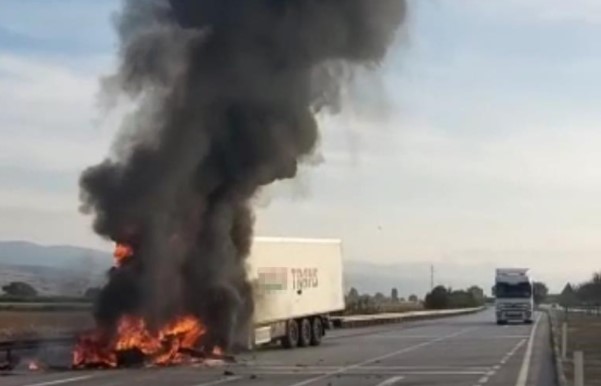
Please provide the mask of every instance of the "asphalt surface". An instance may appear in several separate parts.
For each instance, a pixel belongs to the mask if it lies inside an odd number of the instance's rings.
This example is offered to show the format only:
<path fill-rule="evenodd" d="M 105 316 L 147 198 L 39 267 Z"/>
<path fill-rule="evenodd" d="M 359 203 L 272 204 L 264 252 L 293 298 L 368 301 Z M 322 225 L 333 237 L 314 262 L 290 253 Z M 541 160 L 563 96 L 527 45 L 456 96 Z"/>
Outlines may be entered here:
<path fill-rule="evenodd" d="M 240 356 L 236 364 L 226 365 L 211 363 L 200 366 L 94 371 L 55 371 L 31 372 L 22 370 L 0 376 L 0 386 L 41 386 L 64 385 L 104 386 L 138 385 L 159 386 L 211 386 L 215 385 L 238 386 L 242 385 L 257 386 L 391 386 L 398 385 L 483 386 L 555 386 L 552 354 L 550 349 L 548 324 L 545 315 L 537 313 L 535 325 L 496 326 L 491 309 L 475 314 L 434 320 L 366 328 L 333 331 L 320 347 L 291 350 L 272 348 Z"/>

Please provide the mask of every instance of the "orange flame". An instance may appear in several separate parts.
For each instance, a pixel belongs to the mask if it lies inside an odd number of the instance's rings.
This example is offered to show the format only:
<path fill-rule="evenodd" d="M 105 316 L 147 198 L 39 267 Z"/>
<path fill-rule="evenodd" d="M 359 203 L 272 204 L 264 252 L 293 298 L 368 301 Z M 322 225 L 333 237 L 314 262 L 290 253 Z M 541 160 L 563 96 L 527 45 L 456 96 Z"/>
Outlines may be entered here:
<path fill-rule="evenodd" d="M 133 256 L 133 248 L 129 245 L 121 243 L 117 243 L 115 247 L 114 255 L 115 261 L 115 265 L 118 267 L 122 265 L 126 260 L 132 256 Z"/>
<path fill-rule="evenodd" d="M 144 319 L 138 316 L 126 315 L 119 319 L 115 331 L 111 333 L 101 327 L 80 337 L 78 342 L 72 353 L 73 367 L 98 366 L 113 368 L 119 365 L 119 353 L 135 350 L 139 351 L 146 358 L 150 365 L 164 365 L 180 363 L 186 358 L 182 351 L 194 351 L 206 332 L 206 328 L 199 319 L 193 316 L 184 316 L 176 318 L 163 326 L 157 331 L 151 330 Z M 115 264 L 118 268 L 135 253 L 131 245 L 121 243 L 117 243 L 114 252 Z M 222 349 L 217 348 L 213 350 L 213 355 L 223 355 Z"/>
<path fill-rule="evenodd" d="M 149 361 L 153 365 L 164 365 L 181 363 L 184 359 L 181 349 L 194 349 L 206 332 L 206 328 L 197 318 L 190 316 L 180 317 L 167 324 L 157 332 L 153 332 L 147 327 L 146 323 L 142 318 L 134 316 L 124 316 L 119 321 L 114 339 L 107 340 L 101 331 L 96 331 L 86 336 L 81 337 L 73 353 L 73 366 L 78 367 L 89 365 L 112 367 L 118 366 L 117 353 L 135 349 L 141 352 Z"/>
<path fill-rule="evenodd" d="M 30 371 L 37 371 L 42 369 L 42 365 L 36 360 L 31 360 L 30 362 L 29 360 L 28 366 L 27 366 Z"/>

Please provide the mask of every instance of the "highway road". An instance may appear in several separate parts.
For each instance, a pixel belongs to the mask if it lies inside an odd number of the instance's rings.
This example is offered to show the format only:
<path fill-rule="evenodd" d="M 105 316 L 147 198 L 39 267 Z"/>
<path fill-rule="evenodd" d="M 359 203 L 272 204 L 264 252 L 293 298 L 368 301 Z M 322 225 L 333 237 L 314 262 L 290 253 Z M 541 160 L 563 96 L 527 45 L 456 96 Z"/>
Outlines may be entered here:
<path fill-rule="evenodd" d="M 555 382 L 546 316 L 537 313 L 535 325 L 520 325 L 498 326 L 493 322 L 493 309 L 475 314 L 435 320 L 409 322 L 393 325 L 333 331 L 321 346 L 290 351 L 277 348 L 264 349 L 254 353 L 240 356 L 236 365 L 215 366 L 133 369 L 106 371 L 82 371 L 29 373 L 24 371 L 0 377 L 0 386 L 42 386 L 65 385 L 102 386 L 140 385 L 157 386 L 212 386 L 216 385 L 237 386 L 404 386 L 408 385 L 473 386 L 554 386 Z"/>

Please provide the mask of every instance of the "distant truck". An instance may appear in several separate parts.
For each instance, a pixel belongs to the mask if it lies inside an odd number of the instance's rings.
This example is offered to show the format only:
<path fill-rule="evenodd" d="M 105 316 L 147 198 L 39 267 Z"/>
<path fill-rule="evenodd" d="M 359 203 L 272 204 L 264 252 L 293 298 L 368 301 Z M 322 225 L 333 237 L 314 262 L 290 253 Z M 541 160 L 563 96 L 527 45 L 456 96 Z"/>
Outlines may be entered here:
<path fill-rule="evenodd" d="M 533 283 L 529 273 L 529 269 L 523 268 L 500 268 L 496 270 L 495 285 L 493 288 L 495 299 L 496 321 L 498 325 L 505 324 L 511 321 L 523 322 L 528 324 L 532 323 L 534 308 Z"/>
<path fill-rule="evenodd" d="M 345 309 L 343 286 L 342 249 L 341 240 L 276 238 L 255 238 L 248 261 L 248 276 L 254 288 L 254 326 L 250 339 L 250 346 L 257 346 L 278 340 L 286 349 L 320 344 L 326 331 L 330 326 L 329 314 Z"/>

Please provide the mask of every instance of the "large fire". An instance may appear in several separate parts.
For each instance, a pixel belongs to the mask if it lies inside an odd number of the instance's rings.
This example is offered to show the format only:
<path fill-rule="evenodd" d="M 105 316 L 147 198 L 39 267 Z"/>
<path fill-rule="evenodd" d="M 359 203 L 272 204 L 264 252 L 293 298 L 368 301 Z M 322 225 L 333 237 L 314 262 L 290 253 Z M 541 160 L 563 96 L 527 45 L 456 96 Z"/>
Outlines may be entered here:
<path fill-rule="evenodd" d="M 114 254 L 115 264 L 118 268 L 119 267 L 128 259 L 133 256 L 133 248 L 130 246 L 126 244 L 120 243 L 118 243 L 115 248 Z"/>
<path fill-rule="evenodd" d="M 186 351 L 196 351 L 198 345 L 206 330 L 202 323 L 195 317 L 189 316 L 178 318 L 156 332 L 150 330 L 142 318 L 131 316 L 124 316 L 119 321 L 116 332 L 110 335 L 100 329 L 94 331 L 81 337 L 73 353 L 73 367 L 97 366 L 114 367 L 119 366 L 119 354 L 135 351 L 143 355 L 146 363 L 154 365 L 165 365 L 181 363 L 187 358 Z"/>
<path fill-rule="evenodd" d="M 189 315 L 176 318 L 157 330 L 150 329 L 146 322 L 143 318 L 132 315 L 124 315 L 119 320 L 115 329 L 110 331 L 102 327 L 81 336 L 73 352 L 73 366 L 77 368 L 86 367 L 106 367 L 113 368 L 120 365 L 120 357 L 128 353 L 135 353 L 143 358 L 144 364 L 155 365 L 164 365 L 179 364 L 191 357 L 191 353 L 200 353 L 199 347 L 206 332 L 205 326 L 198 318 Z M 116 267 L 121 266 L 125 260 L 133 257 L 133 249 L 127 244 L 117 244 L 114 255 Z M 210 353 L 219 357 L 222 353 L 220 349 L 216 348 Z"/>

